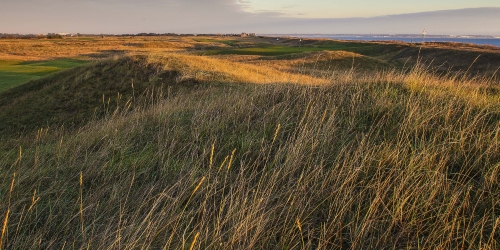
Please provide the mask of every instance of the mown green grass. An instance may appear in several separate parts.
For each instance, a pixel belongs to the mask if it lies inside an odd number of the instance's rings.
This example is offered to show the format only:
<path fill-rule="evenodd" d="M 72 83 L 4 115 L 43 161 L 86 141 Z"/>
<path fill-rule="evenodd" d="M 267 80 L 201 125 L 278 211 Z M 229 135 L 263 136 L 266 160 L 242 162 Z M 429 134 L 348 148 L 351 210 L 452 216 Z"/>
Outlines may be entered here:
<path fill-rule="evenodd" d="M 205 39 L 202 38 L 198 39 L 192 39 L 197 42 L 212 43 L 220 43 L 232 46 L 235 45 L 241 41 L 233 40 L 227 40 L 209 39 Z"/>
<path fill-rule="evenodd" d="M 23 62 L 18 65 L 40 67 L 56 67 L 61 69 L 65 69 L 74 67 L 79 66 L 83 64 L 88 63 L 88 61 L 76 59 L 56 59 L 58 60 L 43 61 L 27 62 Z"/>
<path fill-rule="evenodd" d="M 29 81 L 37 79 L 58 71 L 82 65 L 89 61 L 74 59 L 55 59 L 57 60 L 43 61 L 25 62 L 9 60 L 10 61 L 0 61 L 0 92 L 1 92 Z"/>
<path fill-rule="evenodd" d="M 209 51 L 204 53 L 210 55 L 249 55 L 272 56 L 277 56 L 298 53 L 309 52 L 322 51 L 326 50 L 331 51 L 341 50 L 358 53 L 366 55 L 372 55 L 379 51 L 378 45 L 360 44 L 353 45 L 349 44 L 321 44 L 319 45 L 298 46 L 278 45 L 264 46 L 245 48 L 224 49 L 214 50 Z"/>
<path fill-rule="evenodd" d="M 0 72 L 0 92 L 2 92 L 13 87 L 17 86 L 22 83 L 28 82 L 28 81 L 36 79 L 46 74 L 42 73 L 42 75 L 21 73 L 9 72 Z"/>

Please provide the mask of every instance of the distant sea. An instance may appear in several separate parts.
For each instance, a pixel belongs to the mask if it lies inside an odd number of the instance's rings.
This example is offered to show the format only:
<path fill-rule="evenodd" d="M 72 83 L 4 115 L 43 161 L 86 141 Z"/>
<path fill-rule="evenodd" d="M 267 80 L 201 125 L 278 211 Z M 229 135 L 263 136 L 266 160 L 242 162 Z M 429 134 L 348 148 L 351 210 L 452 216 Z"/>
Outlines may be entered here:
<path fill-rule="evenodd" d="M 350 40 L 373 41 L 399 41 L 408 42 L 419 43 L 423 41 L 422 35 L 417 35 L 413 36 L 409 35 L 402 36 L 380 35 L 372 35 L 374 36 L 366 35 L 288 35 L 293 37 L 314 38 L 322 38 L 342 40 Z M 444 36 L 434 37 L 430 36 L 425 38 L 425 42 L 450 42 L 465 43 L 481 45 L 491 45 L 500 47 L 500 37 L 478 37 L 470 36 L 450 37 Z"/>

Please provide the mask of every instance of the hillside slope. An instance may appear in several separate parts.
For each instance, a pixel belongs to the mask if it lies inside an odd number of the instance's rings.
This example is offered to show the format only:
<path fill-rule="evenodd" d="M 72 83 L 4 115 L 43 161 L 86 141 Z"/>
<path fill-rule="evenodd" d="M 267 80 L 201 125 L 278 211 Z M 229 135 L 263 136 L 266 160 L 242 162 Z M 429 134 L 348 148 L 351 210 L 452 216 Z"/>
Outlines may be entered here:
<path fill-rule="evenodd" d="M 140 95 L 149 85 L 149 76 L 155 72 L 153 68 L 141 67 L 139 61 L 126 58 L 121 60 L 101 62 L 68 70 L 51 76 L 30 82 L 9 90 L 0 94 L 0 121 L 0 132 L 21 132 L 49 126 L 59 126 L 65 123 L 69 126 L 78 125 L 85 120 L 91 119 L 95 111 L 98 116 L 102 114 L 102 107 L 115 109 L 117 103 L 126 102 L 133 94 L 132 82 Z"/>
<path fill-rule="evenodd" d="M 279 70 L 200 56 L 168 54 L 170 55 L 124 57 L 101 61 L 88 65 L 68 70 L 48 77 L 33 81 L 7 91 L 0 93 L 0 121 L 0 134 L 4 136 L 11 134 L 17 135 L 36 130 L 40 128 L 64 126 L 68 128 L 77 128 L 92 119 L 100 118 L 106 113 L 113 112 L 118 108 L 128 109 L 132 106 L 139 104 L 146 104 L 159 95 L 172 93 L 180 89 L 201 83 L 215 83 L 220 82 L 231 83 L 286 83 L 319 84 L 326 83 L 325 79 L 320 79 L 305 75 L 281 72 Z"/>

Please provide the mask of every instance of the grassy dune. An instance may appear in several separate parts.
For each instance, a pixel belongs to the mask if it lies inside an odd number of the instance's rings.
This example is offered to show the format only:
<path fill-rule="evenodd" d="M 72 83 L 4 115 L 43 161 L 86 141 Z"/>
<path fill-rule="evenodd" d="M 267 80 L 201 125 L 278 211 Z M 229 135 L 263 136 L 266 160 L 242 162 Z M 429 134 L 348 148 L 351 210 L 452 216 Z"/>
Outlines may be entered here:
<path fill-rule="evenodd" d="M 152 248 L 158 249 L 498 249 L 500 236 L 500 84 L 490 75 L 439 74 L 420 64 L 404 70 L 380 59 L 347 51 L 342 52 L 312 52 L 263 58 L 259 56 L 200 56 L 190 53 L 154 54 L 108 59 L 54 74 L 0 94 L 0 117 L 3 129 L 0 145 L 0 219 L 3 223 L 0 246 L 6 249 L 57 248 L 120 249 Z M 353 57 L 363 65 L 359 69 L 352 66 Z M 28 107 L 38 107 L 32 113 Z"/>

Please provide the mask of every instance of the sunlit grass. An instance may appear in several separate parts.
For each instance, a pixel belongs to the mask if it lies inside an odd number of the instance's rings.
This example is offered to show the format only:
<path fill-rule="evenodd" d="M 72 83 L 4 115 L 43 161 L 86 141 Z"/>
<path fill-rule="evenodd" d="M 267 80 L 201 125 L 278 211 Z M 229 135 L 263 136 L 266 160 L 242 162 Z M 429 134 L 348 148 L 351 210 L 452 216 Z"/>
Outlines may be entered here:
<path fill-rule="evenodd" d="M 253 84 L 276 83 L 287 83 L 313 85 L 326 83 L 327 81 L 324 79 L 298 74 L 283 72 L 272 68 L 235 62 L 203 56 L 170 54 L 166 56 L 152 56 L 148 57 L 148 63 L 153 65 L 157 64 L 161 65 L 166 70 L 174 70 L 180 73 L 179 80 L 191 79 L 199 81 L 222 82 L 255 83 Z"/>

